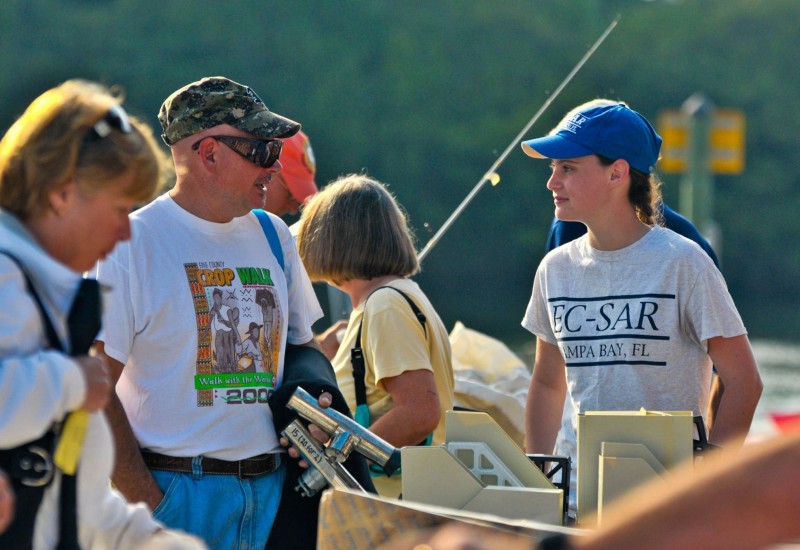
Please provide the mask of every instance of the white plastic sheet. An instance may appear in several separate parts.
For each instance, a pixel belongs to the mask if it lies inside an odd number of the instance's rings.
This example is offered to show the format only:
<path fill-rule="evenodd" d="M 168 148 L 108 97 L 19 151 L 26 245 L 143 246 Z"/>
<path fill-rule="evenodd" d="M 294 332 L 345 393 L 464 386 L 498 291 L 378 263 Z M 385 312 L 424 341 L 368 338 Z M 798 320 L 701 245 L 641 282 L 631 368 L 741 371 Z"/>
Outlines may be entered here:
<path fill-rule="evenodd" d="M 464 326 L 462 322 L 457 322 L 449 336 L 451 345 L 455 383 L 455 405 L 488 413 L 517 444 L 521 449 L 524 444 L 524 418 L 526 397 L 530 380 L 530 374 L 523 361 L 502 342 L 494 338 Z"/>

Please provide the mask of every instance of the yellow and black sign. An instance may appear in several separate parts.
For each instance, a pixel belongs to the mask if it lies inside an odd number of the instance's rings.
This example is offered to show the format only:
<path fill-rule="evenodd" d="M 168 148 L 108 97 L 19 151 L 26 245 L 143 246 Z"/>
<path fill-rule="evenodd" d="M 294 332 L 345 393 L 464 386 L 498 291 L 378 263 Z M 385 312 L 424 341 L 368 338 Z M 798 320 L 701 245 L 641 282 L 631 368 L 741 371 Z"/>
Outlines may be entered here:
<path fill-rule="evenodd" d="M 724 108 L 715 108 L 710 123 L 708 148 L 709 168 L 713 174 L 740 174 L 744 169 L 745 145 L 745 116 L 741 110 Z M 687 171 L 690 143 L 689 116 L 679 109 L 667 109 L 660 112 L 658 118 L 658 131 L 663 140 L 659 168 L 662 172 L 683 173 Z"/>

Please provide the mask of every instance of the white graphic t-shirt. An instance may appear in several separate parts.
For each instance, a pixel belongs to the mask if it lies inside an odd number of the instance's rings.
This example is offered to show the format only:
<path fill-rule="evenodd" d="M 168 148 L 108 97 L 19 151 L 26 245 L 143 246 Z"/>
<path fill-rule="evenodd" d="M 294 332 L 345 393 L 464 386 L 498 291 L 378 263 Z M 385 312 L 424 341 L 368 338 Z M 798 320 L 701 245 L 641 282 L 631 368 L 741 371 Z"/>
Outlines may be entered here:
<path fill-rule="evenodd" d="M 117 246 L 113 254 L 98 265 L 98 280 L 111 288 L 105 299 L 102 339 L 108 355 L 126 365 L 116 388 L 141 447 L 172 456 L 206 456 L 227 460 L 237 460 L 274 450 L 278 445 L 267 400 L 282 380 L 284 343 L 301 344 L 312 339 L 311 325 L 322 313 L 287 226 L 277 217 L 271 216 L 284 250 L 285 272 L 279 267 L 256 216 L 249 214 L 226 223 L 213 223 L 195 217 L 178 206 L 167 194 L 131 215 L 133 239 Z"/>

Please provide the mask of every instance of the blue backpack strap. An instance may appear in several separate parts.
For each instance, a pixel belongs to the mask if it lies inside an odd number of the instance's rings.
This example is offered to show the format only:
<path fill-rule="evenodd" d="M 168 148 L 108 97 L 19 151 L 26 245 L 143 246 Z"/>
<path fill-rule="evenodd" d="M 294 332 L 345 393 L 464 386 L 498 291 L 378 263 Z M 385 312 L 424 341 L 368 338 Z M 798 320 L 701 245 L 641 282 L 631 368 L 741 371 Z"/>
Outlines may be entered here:
<path fill-rule="evenodd" d="M 273 254 L 277 260 L 282 270 L 285 270 L 283 251 L 279 237 L 275 228 L 267 212 L 261 209 L 254 209 L 253 212 L 256 216 L 268 241 Z"/>

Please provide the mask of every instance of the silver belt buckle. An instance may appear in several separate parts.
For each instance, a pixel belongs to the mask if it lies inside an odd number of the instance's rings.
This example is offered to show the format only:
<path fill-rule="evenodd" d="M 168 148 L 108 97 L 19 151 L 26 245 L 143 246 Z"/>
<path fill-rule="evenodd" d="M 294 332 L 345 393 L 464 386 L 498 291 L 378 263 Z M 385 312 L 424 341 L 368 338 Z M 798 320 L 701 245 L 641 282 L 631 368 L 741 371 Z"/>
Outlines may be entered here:
<path fill-rule="evenodd" d="M 21 472 L 24 475 L 20 477 L 20 481 L 23 485 L 33 487 L 40 487 L 49 484 L 54 475 L 54 466 L 51 453 L 42 447 L 33 445 L 27 448 L 27 454 L 32 456 L 25 456 L 21 458 L 18 465 Z"/>

